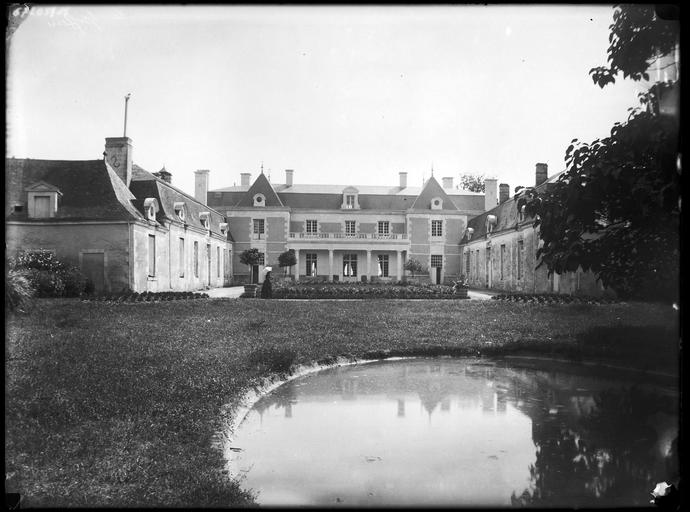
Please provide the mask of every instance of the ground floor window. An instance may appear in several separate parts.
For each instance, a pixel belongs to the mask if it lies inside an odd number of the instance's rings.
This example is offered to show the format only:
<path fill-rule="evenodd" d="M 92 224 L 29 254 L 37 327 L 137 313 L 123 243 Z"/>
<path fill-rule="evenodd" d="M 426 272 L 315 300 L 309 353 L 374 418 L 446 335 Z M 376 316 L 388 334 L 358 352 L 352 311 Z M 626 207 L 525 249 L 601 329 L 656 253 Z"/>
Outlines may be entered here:
<path fill-rule="evenodd" d="M 506 247 L 504 244 L 500 246 L 500 279 L 503 280 L 505 279 L 504 273 L 506 257 Z"/>
<path fill-rule="evenodd" d="M 220 277 L 221 275 L 221 251 L 220 246 L 217 246 L 216 257 L 217 255 L 217 277 Z"/>
<path fill-rule="evenodd" d="M 155 277 L 156 265 L 156 248 L 155 235 L 148 235 L 148 250 L 149 248 L 148 255 L 148 277 Z"/>
<path fill-rule="evenodd" d="M 442 267 L 442 255 L 431 255 L 431 267 L 436 268 Z"/>
<path fill-rule="evenodd" d="M 185 238 L 179 238 L 179 277 L 184 279 L 185 273 L 185 252 L 184 248 L 185 244 Z"/>
<path fill-rule="evenodd" d="M 306 253 L 306 276 L 313 277 L 317 276 L 317 253 Z"/>
<path fill-rule="evenodd" d="M 524 244 L 523 240 L 518 240 L 517 245 L 517 278 L 522 280 L 523 274 L 523 268 L 524 248 Z"/>
<path fill-rule="evenodd" d="M 468 277 L 470 273 L 470 252 L 468 251 L 465 255 L 465 273 Z"/>
<path fill-rule="evenodd" d="M 378 255 L 378 277 L 389 277 L 389 255 Z"/>
<path fill-rule="evenodd" d="M 343 276 L 356 277 L 357 275 L 357 254 L 343 254 Z"/>
<path fill-rule="evenodd" d="M 198 241 L 195 241 L 193 245 L 193 250 L 194 248 L 193 254 L 194 276 L 198 278 L 199 276 L 199 254 Z"/>
<path fill-rule="evenodd" d="M 259 258 L 258 265 L 265 265 L 265 255 L 263 252 L 259 252 Z"/>

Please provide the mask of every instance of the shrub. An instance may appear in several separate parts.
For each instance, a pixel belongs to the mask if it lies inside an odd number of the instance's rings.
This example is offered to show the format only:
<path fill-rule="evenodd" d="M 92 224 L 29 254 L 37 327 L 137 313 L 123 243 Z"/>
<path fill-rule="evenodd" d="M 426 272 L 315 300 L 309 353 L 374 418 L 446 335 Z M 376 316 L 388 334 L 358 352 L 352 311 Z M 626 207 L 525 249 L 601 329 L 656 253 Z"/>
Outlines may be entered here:
<path fill-rule="evenodd" d="M 11 311 L 23 311 L 29 303 L 35 292 L 35 291 L 27 275 L 27 270 L 22 270 L 10 269 L 6 275 L 5 298 L 5 309 Z"/>
<path fill-rule="evenodd" d="M 11 264 L 14 268 L 21 269 L 33 269 L 54 272 L 59 272 L 64 270 L 65 266 L 52 252 L 44 250 L 37 250 L 33 251 L 25 251 L 19 254 L 16 259 Z"/>
<path fill-rule="evenodd" d="M 61 277 L 64 284 L 64 296 L 69 297 L 77 297 L 85 293 L 87 286 L 87 279 L 78 268 L 69 266 L 65 268 L 61 273 Z M 93 289 L 93 283 L 89 281 L 92 291 Z"/>
<path fill-rule="evenodd" d="M 26 269 L 28 279 L 35 290 L 36 297 L 58 297 L 64 294 L 65 285 L 59 274 L 56 272 L 48 270 L 41 270 L 34 268 Z"/>

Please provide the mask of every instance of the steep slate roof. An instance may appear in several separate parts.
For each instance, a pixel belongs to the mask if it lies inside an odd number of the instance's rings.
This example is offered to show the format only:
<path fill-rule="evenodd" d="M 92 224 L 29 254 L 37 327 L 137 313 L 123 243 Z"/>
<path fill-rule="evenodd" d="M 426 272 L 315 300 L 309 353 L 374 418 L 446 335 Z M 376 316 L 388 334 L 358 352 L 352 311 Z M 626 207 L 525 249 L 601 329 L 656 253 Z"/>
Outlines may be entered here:
<path fill-rule="evenodd" d="M 349 185 L 300 184 L 289 186 L 285 184 L 270 185 L 284 206 L 297 209 L 334 210 L 341 210 L 343 192 Z M 372 209 L 377 210 L 404 211 L 410 209 L 422 191 L 423 187 L 357 186 L 360 210 Z M 255 192 L 248 193 L 251 187 L 245 186 L 234 186 L 208 191 L 208 202 L 218 208 L 244 206 L 253 207 L 252 198 Z M 429 197 L 426 208 L 432 197 L 442 197 L 449 202 L 449 207 L 443 209 L 477 212 L 484 211 L 484 194 L 460 190 L 446 191 L 434 180 L 436 184 L 444 194 L 439 193 Z"/>
<path fill-rule="evenodd" d="M 495 215 L 497 219 L 493 232 L 499 232 L 506 229 L 515 228 L 518 222 L 516 201 L 522 193 L 518 193 L 492 209 L 481 214 L 469 220 L 467 227 L 474 230 L 471 239 L 468 241 L 465 233 L 461 241 L 461 245 L 466 243 L 473 242 L 486 235 L 486 219 L 488 215 Z M 535 189 L 539 192 L 547 190 L 558 178 L 564 171 L 563 171 L 549 178 Z M 524 222 L 532 222 L 534 218 L 526 217 Z"/>
<path fill-rule="evenodd" d="M 182 224 L 174 210 L 174 202 L 184 202 L 186 207 L 186 224 L 201 228 L 200 212 L 209 212 L 210 228 L 213 233 L 220 233 L 219 223 L 224 222 L 224 216 L 220 213 L 192 197 L 137 165 L 132 164 L 132 179 L 130 187 L 136 198 L 132 203 L 143 213 L 143 204 L 146 198 L 152 197 L 157 199 L 160 207 L 156 217 L 159 222 L 166 220 Z"/>
<path fill-rule="evenodd" d="M 426 183 L 422 191 L 417 198 L 411 208 L 417 210 L 427 210 L 431 209 L 431 202 L 433 198 L 437 197 L 442 200 L 442 210 L 457 210 L 455 203 L 451 200 L 443 189 L 438 183 L 432 175 Z"/>
<path fill-rule="evenodd" d="M 261 173 L 236 205 L 239 207 L 249 207 L 254 206 L 254 202 L 253 197 L 257 194 L 262 194 L 265 198 L 265 207 L 282 207 L 284 206 L 276 192 L 264 174 Z"/>
<path fill-rule="evenodd" d="M 6 220 L 29 220 L 26 207 L 28 198 L 26 189 L 37 182 L 42 181 L 58 189 L 62 194 L 58 203 L 58 208 L 54 217 L 37 219 L 43 222 L 102 220 L 124 220 L 143 219 L 142 215 L 131 203 L 134 197 L 110 166 L 103 160 L 72 161 L 23 159 L 8 158 L 6 162 L 6 209 L 13 203 L 22 203 L 25 207 L 22 212 L 6 212 Z"/>

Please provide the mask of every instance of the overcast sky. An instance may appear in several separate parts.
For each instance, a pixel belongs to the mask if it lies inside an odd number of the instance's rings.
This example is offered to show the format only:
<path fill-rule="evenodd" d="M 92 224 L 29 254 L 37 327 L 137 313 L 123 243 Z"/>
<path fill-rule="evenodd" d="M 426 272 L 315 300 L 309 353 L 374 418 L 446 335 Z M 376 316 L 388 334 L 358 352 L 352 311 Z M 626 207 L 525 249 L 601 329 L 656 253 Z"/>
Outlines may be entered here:
<path fill-rule="evenodd" d="M 130 92 L 127 135 L 133 139 L 134 161 L 152 173 L 164 167 L 172 174 L 173 184 L 193 195 L 194 169 L 210 169 L 210 189 L 239 184 L 241 172 L 251 172 L 254 179 L 262 166 L 274 183 L 284 183 L 284 169 L 295 169 L 294 182 L 366 185 L 398 185 L 398 171 L 408 171 L 408 185 L 420 185 L 433 169 L 436 178 L 471 172 L 492 175 L 511 186 L 533 184 L 535 162 L 547 162 L 550 175 L 563 170 L 564 151 L 574 137 L 587 141 L 608 135 L 614 122 L 626 120 L 628 107 L 636 105 L 639 84 L 622 80 L 602 90 L 588 77 L 589 68 L 605 64 L 612 7 L 576 5 L 572 6 L 323 6 L 319 7 L 243 6 L 174 7 L 156 6 L 77 6 L 30 14 L 12 37 L 8 79 L 8 156 L 68 160 L 103 158 L 104 138 L 123 135 L 124 95 Z"/>

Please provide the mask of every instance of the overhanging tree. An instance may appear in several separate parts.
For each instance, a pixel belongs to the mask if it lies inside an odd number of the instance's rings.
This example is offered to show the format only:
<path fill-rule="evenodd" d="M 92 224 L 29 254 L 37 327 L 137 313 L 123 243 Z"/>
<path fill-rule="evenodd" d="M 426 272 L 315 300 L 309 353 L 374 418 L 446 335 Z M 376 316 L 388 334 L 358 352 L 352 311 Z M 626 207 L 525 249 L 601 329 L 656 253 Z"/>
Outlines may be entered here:
<path fill-rule="evenodd" d="M 284 268 L 285 267 L 289 268 L 295 265 L 297 262 L 294 249 L 289 250 L 284 252 L 280 254 L 278 258 L 279 266 Z"/>
<path fill-rule="evenodd" d="M 529 214 L 534 215 L 543 244 L 537 253 L 541 265 L 546 264 L 549 273 L 573 271 L 579 267 L 593 271 L 605 286 L 614 288 L 621 296 L 675 299 L 678 291 L 679 243 L 679 145 L 678 122 L 674 116 L 659 114 L 658 97 L 672 87 L 673 83 L 657 83 L 640 96 L 641 107 L 630 109 L 628 121 L 614 124 L 609 137 L 587 144 L 574 139 L 565 152 L 566 171 L 546 190 L 527 189 L 518 207 L 524 203 Z M 610 68 L 594 68 L 591 72 L 594 82 L 602 87 L 613 82 L 618 71 L 635 80 L 647 78 L 641 62 L 647 63 L 662 51 L 672 51 L 671 41 L 677 41 L 677 22 L 675 39 L 669 35 L 671 24 L 655 16 L 652 6 L 616 6 L 609 50 Z"/>
<path fill-rule="evenodd" d="M 258 265 L 260 261 L 261 256 L 259 250 L 255 248 L 251 248 L 244 251 L 240 254 L 240 262 L 243 264 L 248 266 L 250 271 L 250 281 L 253 277 L 252 274 L 251 269 L 253 265 Z"/>
<path fill-rule="evenodd" d="M 468 173 L 460 176 L 460 184 L 463 189 L 474 192 L 485 193 L 485 176 L 482 174 L 472 174 Z"/>

